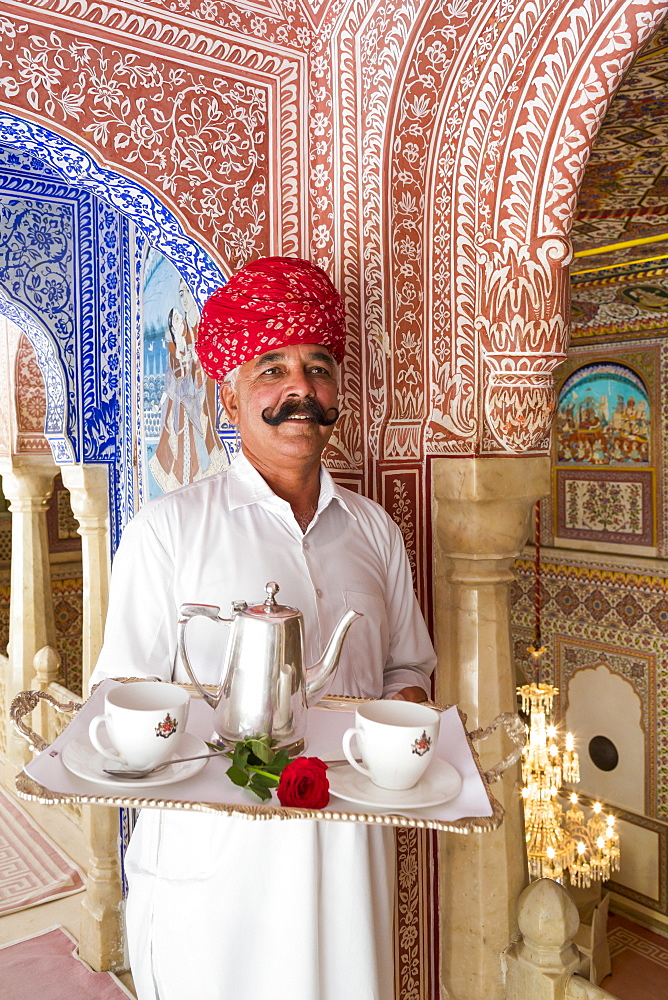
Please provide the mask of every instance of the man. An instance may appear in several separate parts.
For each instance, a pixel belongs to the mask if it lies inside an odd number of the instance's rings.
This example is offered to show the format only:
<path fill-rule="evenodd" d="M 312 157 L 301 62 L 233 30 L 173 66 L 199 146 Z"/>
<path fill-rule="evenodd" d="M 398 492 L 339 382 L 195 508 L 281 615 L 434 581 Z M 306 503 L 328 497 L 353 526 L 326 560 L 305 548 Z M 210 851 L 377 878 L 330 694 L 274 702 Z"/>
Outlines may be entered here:
<path fill-rule="evenodd" d="M 180 604 L 194 601 L 228 608 L 233 600 L 258 601 L 270 579 L 279 581 L 281 602 L 301 609 L 305 624 L 305 664 L 313 663 L 347 606 L 365 614 L 350 630 L 332 686 L 334 694 L 424 700 L 435 656 L 413 593 L 410 570 L 398 529 L 378 504 L 336 486 L 319 461 L 338 414 L 338 364 L 343 358 L 345 331 L 342 300 L 323 271 L 306 261 L 271 257 L 246 266 L 209 300 L 203 312 L 197 347 L 204 369 L 221 384 L 221 398 L 229 419 L 239 430 L 242 450 L 227 471 L 148 503 L 126 529 L 115 560 L 105 644 L 91 682 L 110 676 L 152 676 L 180 681 L 188 679 L 176 653 L 176 624 Z M 250 821 L 245 818 L 143 810 L 128 852 L 128 942 L 139 1000 L 257 1000 L 393 1000 L 392 958 L 393 840 L 391 832 L 358 824 L 299 820 Z M 198 620 L 189 625 L 191 658 L 203 683 L 219 682 L 221 630 Z"/>

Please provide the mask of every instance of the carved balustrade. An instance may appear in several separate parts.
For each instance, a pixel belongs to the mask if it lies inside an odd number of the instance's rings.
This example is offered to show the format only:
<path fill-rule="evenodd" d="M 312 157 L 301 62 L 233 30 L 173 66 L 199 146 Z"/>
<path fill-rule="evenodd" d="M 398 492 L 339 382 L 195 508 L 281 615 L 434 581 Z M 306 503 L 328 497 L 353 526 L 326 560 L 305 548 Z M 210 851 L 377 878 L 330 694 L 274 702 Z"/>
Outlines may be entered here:
<path fill-rule="evenodd" d="M 506 1000 L 612 1000 L 612 995 L 577 974 L 583 958 L 574 943 L 579 925 L 578 911 L 567 890 L 559 884 L 549 879 L 540 879 L 527 887 L 518 900 L 517 916 L 521 937 L 507 949 L 502 958 Z"/>

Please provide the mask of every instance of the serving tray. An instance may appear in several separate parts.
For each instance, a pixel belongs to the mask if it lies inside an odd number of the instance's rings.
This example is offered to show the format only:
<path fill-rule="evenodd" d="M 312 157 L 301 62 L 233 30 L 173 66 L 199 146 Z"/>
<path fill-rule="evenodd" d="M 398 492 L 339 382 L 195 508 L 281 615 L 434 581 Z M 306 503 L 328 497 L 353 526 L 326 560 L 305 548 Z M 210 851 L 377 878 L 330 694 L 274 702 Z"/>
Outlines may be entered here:
<path fill-rule="evenodd" d="M 132 683 L 132 679 L 102 681 L 84 704 L 62 703 L 44 692 L 26 691 L 16 696 L 10 712 L 13 723 L 38 754 L 16 778 L 18 796 L 45 804 L 74 803 L 119 807 L 175 809 L 236 814 L 255 821 L 272 818 L 306 818 L 324 821 L 369 823 L 463 833 L 484 832 L 496 829 L 502 822 L 505 811 L 490 791 L 490 784 L 518 759 L 525 739 L 524 726 L 518 716 L 509 713 L 499 717 L 488 727 L 469 734 L 465 729 L 466 717 L 456 706 L 446 708 L 430 703 L 442 713 L 437 755 L 455 767 L 462 778 L 462 789 L 453 800 L 421 809 L 405 809 L 360 805 L 331 796 L 329 804 L 321 809 L 283 808 L 273 794 L 271 802 L 261 803 L 246 789 L 235 787 L 225 773 L 231 762 L 224 756 L 207 761 L 202 771 L 186 780 L 152 788 L 134 789 L 130 783 L 101 785 L 72 774 L 62 762 L 62 752 L 70 741 L 84 739 L 91 719 L 103 711 L 105 692 L 118 683 Z M 344 731 L 354 724 L 355 707 L 362 699 L 327 697 L 308 712 L 305 755 L 326 758 L 342 757 L 341 742 Z M 73 714 L 72 720 L 50 746 L 26 724 L 24 719 L 43 699 L 57 711 Z M 512 753 L 496 767 L 484 773 L 473 743 L 491 734 L 499 726 L 503 726 L 515 745 Z M 209 740 L 213 733 L 213 709 L 195 692 L 191 689 L 191 706 L 187 730 L 200 739 Z"/>

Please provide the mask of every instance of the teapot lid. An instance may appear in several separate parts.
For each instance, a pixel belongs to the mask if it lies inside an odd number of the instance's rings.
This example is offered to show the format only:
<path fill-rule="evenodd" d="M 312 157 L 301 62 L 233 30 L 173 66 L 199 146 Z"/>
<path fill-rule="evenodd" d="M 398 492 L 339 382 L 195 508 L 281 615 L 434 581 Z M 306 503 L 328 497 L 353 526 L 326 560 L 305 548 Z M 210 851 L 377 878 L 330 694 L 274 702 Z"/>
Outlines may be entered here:
<path fill-rule="evenodd" d="M 301 615 L 298 609 L 288 606 L 278 604 L 275 600 L 275 595 L 280 589 L 278 584 L 274 581 L 269 581 L 265 588 L 268 595 L 264 603 L 249 607 L 244 608 L 243 614 L 266 619 L 286 619 Z"/>

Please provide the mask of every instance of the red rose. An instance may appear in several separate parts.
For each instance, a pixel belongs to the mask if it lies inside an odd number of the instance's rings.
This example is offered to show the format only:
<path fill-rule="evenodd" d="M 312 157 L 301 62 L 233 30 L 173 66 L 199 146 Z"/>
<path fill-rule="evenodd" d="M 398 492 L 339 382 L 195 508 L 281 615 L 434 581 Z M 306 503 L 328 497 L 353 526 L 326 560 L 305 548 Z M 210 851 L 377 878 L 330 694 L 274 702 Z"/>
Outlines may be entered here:
<path fill-rule="evenodd" d="M 298 757 L 286 766 L 281 775 L 279 784 L 277 788 L 277 797 L 282 805 L 309 808 L 321 808 L 327 805 L 329 801 L 329 782 L 326 775 L 327 765 L 318 758 Z"/>

